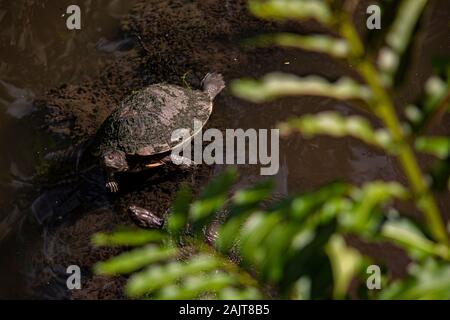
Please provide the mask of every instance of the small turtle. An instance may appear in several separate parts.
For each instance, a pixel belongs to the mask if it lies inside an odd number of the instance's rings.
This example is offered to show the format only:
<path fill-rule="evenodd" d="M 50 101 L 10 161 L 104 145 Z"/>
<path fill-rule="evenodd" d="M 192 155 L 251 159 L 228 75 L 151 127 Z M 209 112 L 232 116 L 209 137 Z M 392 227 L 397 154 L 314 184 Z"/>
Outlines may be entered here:
<path fill-rule="evenodd" d="M 170 153 L 175 147 L 179 147 L 186 143 L 190 143 L 192 137 L 200 131 L 211 115 L 213 106 L 213 99 L 226 87 L 222 75 L 217 73 L 208 73 L 202 81 L 202 90 L 193 90 L 170 84 L 154 84 L 138 91 L 125 98 L 103 123 L 96 137 L 95 150 L 95 155 L 100 157 L 101 163 L 107 174 L 107 180 L 106 187 L 112 192 L 118 192 L 118 186 L 114 176 L 117 172 L 138 170 L 157 167 L 171 161 Z M 172 140 L 172 133 L 178 129 L 189 129 L 189 139 Z M 199 121 L 200 128 L 194 124 L 195 120 Z"/>
<path fill-rule="evenodd" d="M 149 210 L 135 205 L 128 206 L 128 213 L 130 217 L 134 222 L 138 226 L 142 228 L 149 229 L 162 229 L 166 227 L 166 218 L 170 211 L 169 209 L 162 217 L 160 217 Z M 204 229 L 204 234 L 206 242 L 212 245 L 217 238 L 217 231 L 221 221 L 220 217 L 216 217 L 208 227 Z M 187 231 L 192 227 L 188 224 L 186 227 Z"/>
<path fill-rule="evenodd" d="M 163 227 L 164 223 L 164 219 L 159 217 L 146 209 L 132 205 L 128 208 L 128 212 L 132 220 L 140 227 L 144 228 L 148 228 L 159 229 Z"/>

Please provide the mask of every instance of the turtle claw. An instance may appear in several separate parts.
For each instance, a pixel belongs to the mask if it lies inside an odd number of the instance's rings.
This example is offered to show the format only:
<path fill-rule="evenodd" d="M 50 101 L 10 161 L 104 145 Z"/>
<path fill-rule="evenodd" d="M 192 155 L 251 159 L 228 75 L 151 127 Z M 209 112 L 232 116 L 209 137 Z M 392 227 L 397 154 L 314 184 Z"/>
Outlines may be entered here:
<path fill-rule="evenodd" d="M 118 190 L 118 184 L 116 182 L 112 181 L 113 182 L 108 182 L 106 185 L 106 187 L 111 191 L 109 192 L 116 193 Z"/>

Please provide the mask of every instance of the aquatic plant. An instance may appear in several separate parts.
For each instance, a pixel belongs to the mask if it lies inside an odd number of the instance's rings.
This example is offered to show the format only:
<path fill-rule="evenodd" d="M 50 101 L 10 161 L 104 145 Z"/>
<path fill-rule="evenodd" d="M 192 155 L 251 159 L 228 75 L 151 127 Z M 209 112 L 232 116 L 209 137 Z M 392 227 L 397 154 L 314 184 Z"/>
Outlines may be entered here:
<path fill-rule="evenodd" d="M 405 120 L 401 120 L 394 106 L 392 93 L 403 79 L 404 62 L 428 1 L 400 1 L 381 48 L 371 45 L 366 48 L 349 15 L 354 8 L 355 1 L 343 1 L 275 0 L 250 0 L 249 8 L 253 14 L 263 19 L 290 20 L 313 19 L 333 31 L 335 35 L 301 35 L 284 33 L 259 36 L 248 41 L 254 45 L 277 45 L 322 53 L 344 62 L 359 75 L 359 80 L 345 78 L 332 82 L 320 76 L 301 77 L 274 72 L 259 80 L 243 79 L 233 82 L 232 89 L 237 96 L 258 103 L 285 96 L 308 95 L 323 96 L 341 100 L 361 101 L 365 109 L 381 121 L 382 127 L 375 130 L 365 117 L 343 115 L 333 111 L 293 118 L 279 125 L 283 133 L 299 132 L 305 136 L 326 135 L 337 137 L 352 136 L 397 158 L 408 182 L 406 186 L 394 181 L 374 181 L 358 186 L 342 182 L 333 182 L 318 189 L 266 204 L 271 195 L 272 184 L 267 182 L 231 194 L 231 188 L 237 173 L 229 169 L 214 179 L 196 201 L 188 188 L 181 187 L 163 230 L 121 230 L 111 234 L 96 234 L 93 244 L 137 247 L 96 266 L 96 273 L 107 275 L 130 274 L 125 291 L 132 298 L 183 299 L 199 298 L 238 299 L 276 298 L 286 299 L 349 298 L 396 299 L 450 299 L 450 246 L 448 232 L 434 197 L 436 191 L 447 187 L 450 174 L 450 138 L 426 136 L 427 129 L 438 122 L 450 105 L 450 65 L 443 60 L 436 62 L 435 73 L 425 84 L 423 99 L 414 106 L 404 106 Z M 402 249 L 411 261 L 406 276 L 394 281 L 386 265 L 378 268 L 370 257 L 350 244 L 348 239 L 354 237 L 369 243 L 393 244 Z M 428 179 L 416 160 L 419 152 L 435 155 L 438 159 Z M 417 208 L 423 215 L 423 221 L 418 222 L 400 212 L 393 203 L 404 202 Z M 386 5 L 393 5 L 388 1 L 380 1 Z"/>

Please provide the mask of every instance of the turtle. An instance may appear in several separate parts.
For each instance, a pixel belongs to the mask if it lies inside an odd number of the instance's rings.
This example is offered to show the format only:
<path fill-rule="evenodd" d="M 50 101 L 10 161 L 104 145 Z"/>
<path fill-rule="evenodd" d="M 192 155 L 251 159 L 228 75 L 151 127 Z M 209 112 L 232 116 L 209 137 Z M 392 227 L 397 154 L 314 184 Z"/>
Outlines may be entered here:
<path fill-rule="evenodd" d="M 139 207 L 135 205 L 128 206 L 128 211 L 129 215 L 136 225 L 143 228 L 152 229 L 161 229 L 165 223 L 164 219 L 156 215 L 145 208 Z"/>
<path fill-rule="evenodd" d="M 171 209 L 168 209 L 165 214 L 161 217 L 150 210 L 146 208 L 141 207 L 134 205 L 130 205 L 127 210 L 129 216 L 138 227 L 145 229 L 162 229 L 166 227 L 166 218 L 170 213 Z M 213 221 L 203 230 L 206 242 L 209 244 L 213 244 L 217 237 L 217 232 L 218 226 L 221 221 L 219 215 L 213 219 Z M 185 231 L 188 232 L 191 227 L 188 223 Z"/>
<path fill-rule="evenodd" d="M 115 178 L 115 173 L 122 172 L 140 170 L 147 168 L 155 168 L 173 161 L 170 153 L 174 148 L 182 146 L 190 141 L 203 127 L 207 122 L 213 110 L 213 100 L 225 87 L 223 76 L 219 73 L 211 72 L 202 79 L 200 91 L 172 84 L 164 83 L 153 84 L 135 92 L 123 99 L 102 124 L 96 136 L 95 151 L 95 156 L 99 157 L 100 163 L 107 175 L 106 188 L 113 193 L 118 192 L 118 184 Z M 189 133 L 178 139 L 172 139 L 173 132 L 178 129 L 187 129 Z M 196 120 L 201 126 L 195 125 Z M 185 166 L 190 164 L 184 161 Z"/>
<path fill-rule="evenodd" d="M 207 74 L 202 80 L 200 89 L 196 90 L 166 83 L 154 84 L 133 92 L 119 103 L 102 124 L 94 136 L 76 145 L 46 155 L 50 168 L 56 167 L 54 175 L 59 176 L 57 182 L 44 180 L 41 184 L 45 192 L 33 201 L 32 210 L 39 224 L 53 220 L 54 212 L 58 212 L 58 217 L 66 216 L 86 200 L 92 204 L 94 197 L 98 203 L 96 207 L 103 207 L 107 202 L 104 191 L 118 192 L 118 186 L 114 175 L 119 172 L 137 172 L 157 167 L 172 162 L 172 150 L 189 142 L 204 127 L 212 112 L 214 99 L 225 87 L 223 76 L 219 73 L 212 72 Z M 134 216 L 148 223 L 147 227 L 155 226 L 161 223 L 158 219 L 142 210 L 133 210 Z M 187 129 L 189 134 L 183 135 L 184 139 L 172 141 L 172 133 L 178 129 Z M 193 162 L 183 161 L 182 166 L 190 166 Z M 195 118 L 200 125 L 194 125 Z M 67 167 L 72 169 L 66 174 Z M 60 176 L 62 169 L 65 176 Z"/>

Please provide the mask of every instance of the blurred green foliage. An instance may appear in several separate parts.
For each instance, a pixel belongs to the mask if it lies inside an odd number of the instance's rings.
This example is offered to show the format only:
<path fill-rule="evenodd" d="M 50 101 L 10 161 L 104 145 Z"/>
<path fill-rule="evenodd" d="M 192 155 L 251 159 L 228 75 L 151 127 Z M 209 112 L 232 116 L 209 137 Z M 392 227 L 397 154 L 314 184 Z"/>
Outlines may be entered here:
<path fill-rule="evenodd" d="M 422 99 L 414 106 L 404 106 L 407 122 L 402 122 L 396 114 L 391 93 L 402 78 L 398 74 L 406 71 L 399 65 L 418 30 L 417 26 L 428 1 L 401 1 L 382 47 L 365 46 L 343 6 L 332 1 L 284 0 L 249 0 L 249 9 L 255 16 L 265 19 L 288 20 L 314 19 L 336 32 L 340 36 L 280 34 L 262 35 L 250 40 L 246 44 L 259 46 L 276 45 L 313 51 L 346 61 L 360 76 L 361 81 L 344 77 L 334 83 L 315 75 L 303 77 L 272 72 L 261 80 L 245 79 L 235 81 L 231 87 L 237 96 L 255 102 L 262 102 L 289 95 L 316 95 L 345 100 L 362 100 L 384 126 L 375 130 L 365 117 L 342 115 L 333 111 L 293 118 L 279 125 L 285 134 L 297 131 L 308 137 L 323 134 L 335 137 L 351 136 L 397 157 L 408 181 L 407 186 L 391 181 L 373 181 L 359 187 L 343 182 L 334 182 L 315 190 L 270 202 L 273 186 L 270 181 L 232 193 L 231 189 L 237 177 L 235 170 L 227 170 L 212 180 L 198 199 L 194 200 L 189 189 L 182 185 L 162 230 L 120 230 L 111 234 L 97 234 L 92 241 L 95 246 L 109 245 L 136 248 L 96 265 L 95 272 L 106 275 L 130 274 L 125 293 L 134 298 L 173 299 L 255 299 L 266 298 L 289 299 L 369 298 L 374 299 L 450 299 L 450 249 L 447 231 L 432 193 L 433 187 L 447 183 L 450 172 L 450 138 L 425 136 L 427 127 L 439 120 L 449 107 L 449 64 L 440 62 L 435 73 L 425 85 Z M 348 243 L 349 237 L 356 237 L 368 243 L 390 243 L 402 249 L 411 261 L 407 275 L 394 281 L 389 270 L 382 268 L 381 290 L 369 290 L 366 285 L 368 267 L 374 261 Z M 434 185 L 428 185 L 416 159 L 417 150 L 439 157 L 433 176 Z M 403 202 L 415 206 L 424 214 L 424 221 L 419 223 L 398 212 L 396 204 Z M 378 56 L 377 63 L 370 59 Z"/>
<path fill-rule="evenodd" d="M 97 234 L 93 240 L 94 245 L 120 245 L 137 247 L 95 266 L 96 273 L 106 275 L 132 274 L 126 288 L 128 296 L 164 299 L 217 298 L 234 298 L 241 297 L 250 299 L 265 298 L 346 298 L 351 281 L 356 278 L 363 279 L 371 260 L 346 244 L 345 237 L 349 235 L 357 235 L 368 241 L 376 243 L 391 241 L 403 248 L 420 268 L 420 263 L 439 263 L 450 260 L 450 251 L 447 246 L 434 242 L 406 218 L 393 214 L 392 200 L 408 200 L 408 191 L 398 183 L 377 181 L 357 187 L 341 182 L 332 183 L 317 190 L 274 201 L 268 207 L 261 204 L 271 197 L 272 183 L 266 182 L 247 189 L 240 190 L 229 196 L 231 187 L 237 176 L 235 170 L 227 170 L 213 180 L 205 189 L 205 193 L 192 204 L 185 187 L 181 188 L 172 211 L 168 216 L 164 230 L 120 230 L 111 234 Z M 205 234 L 210 224 L 217 216 L 218 212 L 225 212 L 210 244 L 204 242 Z M 395 282 L 393 288 L 387 287 L 387 292 L 395 292 L 396 288 L 421 279 L 414 280 L 415 272 L 401 284 Z M 185 222 L 181 228 L 174 228 L 175 223 L 182 215 Z M 441 271 L 433 268 L 433 274 L 440 277 Z M 442 285 L 434 276 L 430 280 Z"/>

